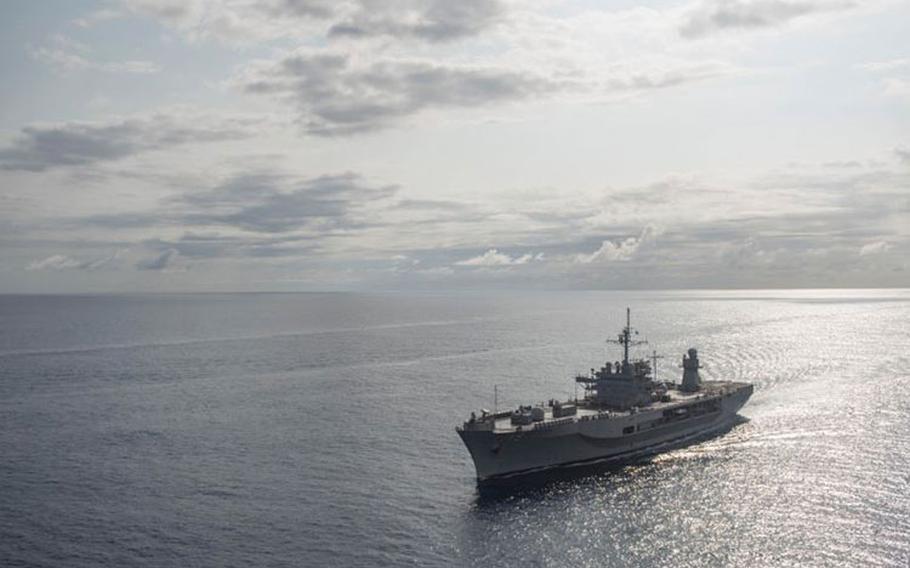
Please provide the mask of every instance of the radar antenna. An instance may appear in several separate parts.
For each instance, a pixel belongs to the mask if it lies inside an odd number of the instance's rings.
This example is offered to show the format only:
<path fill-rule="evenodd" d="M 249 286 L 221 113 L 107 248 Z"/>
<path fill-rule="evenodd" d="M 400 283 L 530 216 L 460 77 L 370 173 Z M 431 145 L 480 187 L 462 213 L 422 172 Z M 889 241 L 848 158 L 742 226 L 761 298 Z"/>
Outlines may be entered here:
<path fill-rule="evenodd" d="M 626 325 L 616 339 L 607 339 L 608 343 L 623 345 L 623 355 L 622 370 L 624 374 L 628 373 L 630 365 L 629 360 L 629 347 L 648 343 L 646 340 L 631 339 L 633 335 L 638 336 L 638 331 L 631 327 L 630 308 L 627 307 L 627 321 Z"/>

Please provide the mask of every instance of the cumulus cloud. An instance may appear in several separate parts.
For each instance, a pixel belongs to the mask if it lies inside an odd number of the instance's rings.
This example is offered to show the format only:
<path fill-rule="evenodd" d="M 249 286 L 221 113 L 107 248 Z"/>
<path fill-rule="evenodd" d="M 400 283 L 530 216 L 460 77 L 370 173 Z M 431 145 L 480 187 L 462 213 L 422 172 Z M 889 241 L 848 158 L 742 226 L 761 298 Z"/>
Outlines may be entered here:
<path fill-rule="evenodd" d="M 482 254 L 474 257 L 454 263 L 459 266 L 486 267 L 510 266 L 527 264 L 533 260 L 543 260 L 543 254 L 539 252 L 536 256 L 529 253 L 520 256 L 512 257 L 507 254 L 499 252 L 496 248 L 491 248 Z"/>
<path fill-rule="evenodd" d="M 854 7 L 854 3 L 842 0 L 704 0 L 688 13 L 679 30 L 684 37 L 697 38 L 728 29 L 754 29 L 774 27 L 810 14 L 844 10 Z"/>
<path fill-rule="evenodd" d="M 607 262 L 614 261 L 625 261 L 630 260 L 637 250 L 641 242 L 634 237 L 629 237 L 623 240 L 615 242 L 610 240 L 603 241 L 601 246 L 597 250 L 590 254 L 578 254 L 576 257 L 576 262 L 585 264 L 603 261 Z"/>
<path fill-rule="evenodd" d="M 53 125 L 40 125 L 24 127 L 10 145 L 0 149 L 0 169 L 38 172 L 65 166 L 80 166 L 121 159 L 138 153 L 192 143 L 214 142 L 244 138 L 252 135 L 248 125 L 244 120 L 228 119 L 209 119 L 197 116 L 188 126 L 180 116 L 165 114 L 155 114 L 147 117 L 119 119 L 107 122 L 70 122 Z"/>
<path fill-rule="evenodd" d="M 260 64 L 247 69 L 239 79 L 242 88 L 250 93 L 274 95 L 291 101 L 299 108 L 304 126 L 310 134 L 326 136 L 349 134 L 380 129 L 397 120 L 431 108 L 474 107 L 528 98 L 534 95 L 555 90 L 557 85 L 546 79 L 524 72 L 500 68 L 446 65 L 417 60 L 382 60 L 369 62 L 355 61 L 346 53 L 313 52 L 304 50 L 289 55 L 276 63 Z"/>
<path fill-rule="evenodd" d="M 78 260 L 69 256 L 57 254 L 40 260 L 36 260 L 30 263 L 25 269 L 30 271 L 51 270 L 96 270 L 109 265 L 115 261 L 119 256 L 120 252 L 116 252 L 109 256 L 101 258 L 89 260 Z"/>
<path fill-rule="evenodd" d="M 882 240 L 864 244 L 859 250 L 859 256 L 866 256 L 878 254 L 886 252 L 892 248 L 892 244 L 887 241 Z"/>
<path fill-rule="evenodd" d="M 582 253 L 575 255 L 575 263 L 588 264 L 602 262 L 624 262 L 632 259 L 644 243 L 654 238 L 655 234 L 655 230 L 651 227 L 647 227 L 636 237 L 629 237 L 619 240 L 604 240 L 599 248 L 592 253 L 588 254 Z"/>

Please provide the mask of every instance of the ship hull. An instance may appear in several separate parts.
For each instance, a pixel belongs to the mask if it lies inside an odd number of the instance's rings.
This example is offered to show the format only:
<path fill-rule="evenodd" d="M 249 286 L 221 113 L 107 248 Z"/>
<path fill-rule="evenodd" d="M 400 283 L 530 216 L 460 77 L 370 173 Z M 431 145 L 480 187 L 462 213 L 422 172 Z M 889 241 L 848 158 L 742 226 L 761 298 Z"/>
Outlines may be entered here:
<path fill-rule="evenodd" d="M 657 414 L 645 411 L 625 417 L 606 420 L 577 421 L 548 430 L 508 433 L 462 430 L 458 432 L 473 458 L 479 483 L 496 483 L 551 469 L 600 464 L 623 463 L 665 451 L 722 432 L 731 426 L 739 410 L 752 394 L 752 385 L 743 385 L 716 398 L 699 402 L 703 407 L 706 401 L 711 406 L 703 412 L 683 420 L 661 425 L 655 418 Z M 620 435 L 622 427 L 634 426 L 635 432 L 627 435 Z"/>

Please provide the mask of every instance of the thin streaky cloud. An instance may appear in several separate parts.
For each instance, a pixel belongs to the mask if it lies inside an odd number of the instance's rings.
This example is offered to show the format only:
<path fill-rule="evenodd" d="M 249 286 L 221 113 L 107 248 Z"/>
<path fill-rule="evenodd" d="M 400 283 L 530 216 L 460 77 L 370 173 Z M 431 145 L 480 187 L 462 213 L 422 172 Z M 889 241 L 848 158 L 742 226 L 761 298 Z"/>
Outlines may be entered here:
<path fill-rule="evenodd" d="M 112 161 L 153 150 L 167 149 L 182 145 L 238 140 L 252 136 L 250 125 L 245 119 L 207 119 L 199 117 L 187 124 L 183 116 L 164 113 L 155 113 L 148 116 L 110 120 L 102 122 L 73 122 L 24 126 L 7 147 L 0 147 L 0 169 L 39 172 L 67 166 L 82 166 Z"/>
<path fill-rule="evenodd" d="M 726 30 L 745 30 L 769 28 L 781 25 L 793 20 L 815 14 L 848 10 L 857 6 L 854 2 L 842 0 L 703 0 L 690 10 L 680 27 L 680 33 L 686 38 L 698 38 Z"/>

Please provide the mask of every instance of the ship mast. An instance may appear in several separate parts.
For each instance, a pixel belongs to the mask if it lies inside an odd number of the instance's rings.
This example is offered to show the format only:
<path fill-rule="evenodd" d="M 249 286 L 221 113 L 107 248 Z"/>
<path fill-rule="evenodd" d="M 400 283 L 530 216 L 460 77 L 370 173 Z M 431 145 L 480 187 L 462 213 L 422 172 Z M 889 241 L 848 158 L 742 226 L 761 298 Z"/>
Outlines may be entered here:
<path fill-rule="evenodd" d="M 630 369 L 629 356 L 629 346 L 644 344 L 648 342 L 641 340 L 633 340 L 632 336 L 638 334 L 637 330 L 631 327 L 630 308 L 627 307 L 627 321 L 626 325 L 616 340 L 606 340 L 610 343 L 619 344 L 623 346 L 623 355 L 622 370 L 623 374 L 628 374 Z"/>
<path fill-rule="evenodd" d="M 632 331 L 630 321 L 630 309 L 631 308 L 627 307 L 627 323 L 623 331 L 623 336 L 621 339 L 623 340 L 624 352 L 623 364 L 624 366 L 628 364 L 629 347 L 630 337 Z"/>

